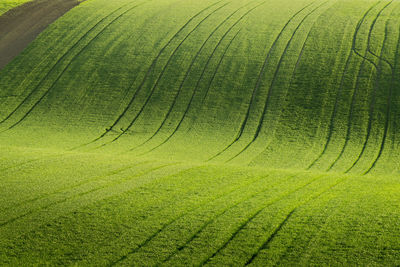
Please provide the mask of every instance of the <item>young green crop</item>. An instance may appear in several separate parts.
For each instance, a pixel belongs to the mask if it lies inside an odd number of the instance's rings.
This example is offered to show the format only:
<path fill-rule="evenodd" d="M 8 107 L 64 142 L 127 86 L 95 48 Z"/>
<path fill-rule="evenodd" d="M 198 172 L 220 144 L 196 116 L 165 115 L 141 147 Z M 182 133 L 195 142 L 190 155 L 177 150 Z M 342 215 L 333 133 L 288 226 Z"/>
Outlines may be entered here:
<path fill-rule="evenodd" d="M 205 1 L 161 0 L 91 0 L 73 9 L 47 28 L 27 49 L 0 72 L 0 264 L 97 265 L 181 266 L 194 265 L 399 265 L 398 224 L 400 190 L 398 177 L 399 167 L 400 55 L 400 1 L 340 0 Z"/>
<path fill-rule="evenodd" d="M 186 158 L 189 153 L 194 160 L 235 163 L 284 168 L 288 167 L 358 173 L 388 172 L 384 165 L 393 165 L 397 160 L 397 129 L 398 47 L 399 26 L 397 1 L 386 2 L 296 1 L 292 3 L 255 1 L 208 1 L 201 4 L 190 2 L 181 5 L 174 1 L 167 0 L 156 3 L 145 1 L 120 1 L 109 3 L 99 0 L 85 3 L 53 24 L 18 58 L 3 71 L 0 80 L 3 104 L 0 126 L 6 136 L 34 127 L 44 135 L 63 127 L 64 135 L 75 136 L 63 148 L 98 149 L 109 152 L 125 150 L 136 155 L 148 154 L 164 158 Z M 25 138 L 15 142 L 31 143 L 30 134 L 24 134 Z M 60 146 L 58 134 L 52 141 L 55 147 Z M 74 24 L 74 31 L 64 30 Z"/>

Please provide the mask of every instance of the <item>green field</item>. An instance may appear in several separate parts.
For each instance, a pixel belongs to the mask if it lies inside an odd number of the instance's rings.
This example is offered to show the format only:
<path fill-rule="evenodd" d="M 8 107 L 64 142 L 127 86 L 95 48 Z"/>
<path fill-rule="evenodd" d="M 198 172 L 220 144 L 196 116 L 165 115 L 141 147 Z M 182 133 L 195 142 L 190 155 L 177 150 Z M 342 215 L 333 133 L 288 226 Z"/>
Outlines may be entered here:
<path fill-rule="evenodd" d="M 400 39 L 400 1 L 354 0 L 265 0 L 246 1 L 190 0 L 90 0 L 74 8 L 47 28 L 34 42 L 0 72 L 0 265 L 155 266 L 329 265 L 400 266 Z"/>

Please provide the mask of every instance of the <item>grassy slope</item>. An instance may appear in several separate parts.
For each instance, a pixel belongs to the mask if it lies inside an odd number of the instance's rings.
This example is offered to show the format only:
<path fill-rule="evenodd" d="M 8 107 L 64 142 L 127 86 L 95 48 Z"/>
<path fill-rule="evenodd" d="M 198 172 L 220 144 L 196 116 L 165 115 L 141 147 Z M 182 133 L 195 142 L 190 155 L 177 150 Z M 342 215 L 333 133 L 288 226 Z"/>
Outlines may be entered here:
<path fill-rule="evenodd" d="M 0 73 L 0 160 L 0 213 L 0 262 L 16 264 L 20 262 L 95 265 L 136 263 L 140 265 L 227 264 L 368 264 L 399 265 L 398 226 L 400 189 L 398 180 L 399 110 L 399 21 L 400 5 L 398 1 L 327 1 L 172 1 L 92 0 L 74 9 L 55 23 Z"/>

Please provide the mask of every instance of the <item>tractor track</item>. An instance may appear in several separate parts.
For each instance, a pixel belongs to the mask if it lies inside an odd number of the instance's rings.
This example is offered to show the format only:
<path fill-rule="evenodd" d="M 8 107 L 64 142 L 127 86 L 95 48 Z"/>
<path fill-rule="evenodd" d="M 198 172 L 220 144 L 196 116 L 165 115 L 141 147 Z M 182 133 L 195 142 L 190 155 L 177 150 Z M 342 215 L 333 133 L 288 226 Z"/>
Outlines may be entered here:
<path fill-rule="evenodd" d="M 326 13 L 331 9 L 335 9 L 333 4 L 332 6 L 319 15 L 319 17 L 315 19 L 315 20 L 307 34 L 307 35 L 302 45 L 300 52 L 298 56 L 292 73 L 289 80 L 289 84 L 286 91 L 285 92 L 283 98 L 284 99 L 288 94 L 289 89 L 293 86 L 293 82 L 295 78 L 295 74 L 299 66 L 301 59 L 303 56 L 307 42 L 309 39 L 311 34 L 314 27 L 316 27 L 316 24 L 319 18 Z M 276 120 L 277 121 L 281 120 L 282 110 L 286 109 L 287 105 L 282 105 L 281 110 L 280 110 Z M 261 154 L 268 150 L 268 144 L 265 149 L 259 154 Z M 306 168 L 307 171 L 310 168 Z"/>
<path fill-rule="evenodd" d="M 70 48 L 59 58 L 50 70 L 44 77 L 13 111 L 1 121 L 0 120 L 0 125 L 10 119 L 13 114 L 25 104 L 31 96 L 38 91 L 42 83 L 48 78 L 50 74 L 55 68 L 58 64 L 62 62 L 67 55 L 93 30 L 104 21 L 112 15 L 130 4 L 124 5 L 110 13 L 99 21 L 87 32 Z M 140 4 L 132 7 L 122 13 L 115 18 L 102 29 L 76 54 L 72 58 L 58 76 L 52 84 L 32 107 L 18 120 L 2 132 L 9 130 L 13 128 L 22 122 L 30 113 L 48 94 L 56 83 L 62 76 L 73 61 L 78 56 L 99 36 L 110 26 L 116 21 L 124 15 L 133 9 L 139 6 Z"/>
<path fill-rule="evenodd" d="M 64 198 L 64 199 L 53 202 L 38 209 L 32 210 L 23 214 L 17 216 L 6 220 L 0 223 L 0 228 L 5 226 L 18 220 L 30 215 L 49 208 L 66 202 L 73 199 L 77 199 L 78 198 L 86 195 L 106 188 L 113 185 L 118 185 L 134 178 L 137 178 L 145 175 L 157 170 L 179 164 L 177 163 L 169 163 L 171 164 L 166 164 L 155 167 L 142 172 L 140 174 L 131 176 L 130 175 L 129 179 L 124 179 L 109 183 L 109 184 L 103 186 L 97 187 L 87 191 L 74 195 L 73 196 Z"/>
<path fill-rule="evenodd" d="M 250 116 L 250 112 L 256 97 L 258 89 L 261 85 L 262 77 L 265 71 L 267 64 L 272 53 L 275 49 L 276 45 L 284 31 L 293 19 L 304 10 L 316 2 L 314 1 L 301 9 L 291 16 L 284 26 L 278 34 L 271 46 L 267 54 L 259 73 L 256 84 L 252 92 L 252 93 L 246 114 L 242 122 L 238 133 L 234 140 L 222 150 L 207 160 L 210 161 L 217 157 L 226 151 L 240 139 L 242 135 L 247 124 L 247 122 Z"/>
<path fill-rule="evenodd" d="M 355 32 L 353 38 L 351 51 L 358 56 L 361 57 L 362 61 L 358 72 L 356 82 L 351 98 L 350 109 L 348 114 L 347 123 L 347 128 L 346 132 L 345 141 L 340 152 L 334 161 L 330 165 L 326 171 L 330 171 L 336 164 L 342 156 L 348 144 L 350 138 L 349 137 L 351 133 L 351 123 L 353 116 L 354 110 L 354 106 L 359 88 L 359 83 L 362 71 L 363 71 L 366 61 L 370 62 L 367 58 L 368 50 L 366 47 L 365 52 L 365 56 L 363 56 L 356 50 L 357 36 L 362 25 L 366 19 L 368 15 L 380 2 L 377 2 L 368 9 L 364 14 L 357 24 Z M 372 63 L 373 67 L 374 65 L 376 70 L 377 68 L 376 63 Z"/>
<path fill-rule="evenodd" d="M 386 23 L 385 30 L 385 36 L 384 38 L 380 57 L 376 57 L 379 59 L 378 67 L 379 67 L 377 71 L 378 71 L 377 75 L 372 94 L 371 101 L 368 118 L 367 134 L 363 143 L 363 145 L 361 151 L 358 155 L 356 159 L 350 167 L 344 172 L 346 173 L 350 172 L 357 164 L 362 157 L 366 149 L 371 133 L 372 125 L 372 121 L 375 108 L 376 100 L 376 96 L 380 79 L 382 74 L 382 71 L 381 62 L 383 62 L 382 58 L 385 48 L 385 44 L 387 40 L 387 36 L 388 37 L 386 33 L 387 29 L 387 25 Z M 378 15 L 375 19 L 374 21 L 375 23 L 381 13 L 380 11 Z M 372 26 L 371 29 L 370 33 L 372 34 L 373 28 Z M 392 73 L 392 78 L 393 76 L 393 69 L 391 69 Z M 391 67 L 391 64 L 388 65 Z M 380 10 L 383 11 L 384 9 Z M 369 40 L 368 43 L 369 45 Z"/>
<path fill-rule="evenodd" d="M 225 33 L 221 38 L 217 44 L 208 58 L 207 62 L 206 63 L 198 80 L 197 81 L 194 89 L 188 104 L 182 116 L 177 125 L 169 136 L 165 139 L 158 145 L 154 147 L 148 151 L 142 154 L 143 155 L 152 152 L 166 143 L 174 136 L 179 129 L 183 122 L 193 102 L 195 96 L 199 87 L 200 83 L 211 60 L 215 54 L 215 53 L 225 38 L 236 25 L 249 14 L 254 10 L 265 3 L 267 2 L 265 1 L 260 4 L 252 8 L 242 15 Z"/>
<path fill-rule="evenodd" d="M 231 205 L 219 212 L 214 216 L 210 219 L 205 222 L 194 234 L 181 245 L 172 253 L 165 259 L 164 258 L 163 263 L 167 262 L 175 256 L 178 252 L 183 250 L 190 243 L 200 235 L 200 233 L 204 231 L 207 226 L 211 224 L 230 210 L 234 208 L 247 201 L 251 200 L 260 195 L 263 194 L 269 190 L 270 190 L 274 187 L 269 186 L 268 187 L 258 192 L 254 193 L 247 197 L 236 202 L 235 204 Z M 298 175 L 292 175 L 288 177 L 287 176 L 286 180 L 279 183 L 273 186 L 278 186 L 288 180 L 295 178 Z"/>
<path fill-rule="evenodd" d="M 263 126 L 265 117 L 269 106 L 269 101 L 271 97 L 272 93 L 272 90 L 275 84 L 277 76 L 284 58 L 297 32 L 303 24 L 307 18 L 311 15 L 321 7 L 327 3 L 329 2 L 327 0 L 320 5 L 313 9 L 308 13 L 303 18 L 296 28 L 295 29 L 284 50 L 281 56 L 276 69 L 272 78 L 272 80 L 268 90 L 267 97 L 267 98 L 264 105 L 262 113 L 258 122 L 258 124 L 255 132 L 252 138 L 248 144 L 236 154 L 227 161 L 228 162 L 229 162 L 236 158 L 245 151 L 255 142 L 259 135 Z"/>
<path fill-rule="evenodd" d="M 386 109 L 386 118 L 384 128 L 384 132 L 378 154 L 370 166 L 363 174 L 365 175 L 369 173 L 375 166 L 376 164 L 379 160 L 382 154 L 385 147 L 386 140 L 388 132 L 389 124 L 391 120 L 391 115 L 390 117 L 391 112 L 392 100 L 393 92 L 393 88 L 395 85 L 395 70 L 394 66 L 396 65 L 399 51 L 397 46 L 397 48 L 395 54 L 395 65 L 393 65 L 388 61 L 383 59 L 381 55 L 382 60 L 383 60 L 388 63 L 391 68 L 392 74 L 392 78 L 390 84 L 389 93 L 387 98 Z M 388 29 L 388 21 L 386 22 L 385 31 L 385 40 L 386 39 L 388 35 L 387 31 Z M 399 45 L 400 40 L 400 36 L 398 42 Z M 385 48 L 382 48 L 382 54 L 384 49 Z"/>
<path fill-rule="evenodd" d="M 321 175 L 309 181 L 303 185 L 280 196 L 270 201 L 269 202 L 268 200 L 266 205 L 264 205 L 255 212 L 242 223 L 239 226 L 235 231 L 229 238 L 229 239 L 224 242 L 211 256 L 204 260 L 202 262 L 200 265 L 204 265 L 208 263 L 221 251 L 238 235 L 240 231 L 246 227 L 252 220 L 269 207 L 278 202 L 288 197 L 305 188 L 311 184 L 325 177 L 325 175 Z"/>
<path fill-rule="evenodd" d="M 122 112 L 118 116 L 114 122 L 107 128 L 105 132 L 101 134 L 101 135 L 90 142 L 82 145 L 80 147 L 88 145 L 96 142 L 100 140 L 107 135 L 110 131 L 114 129 L 114 128 L 125 115 L 131 107 L 138 94 L 141 90 L 150 74 L 153 70 L 159 59 L 163 53 L 167 48 L 178 36 L 195 18 L 199 16 L 204 12 L 214 6 L 222 2 L 222 0 L 208 6 L 201 10 L 190 18 L 168 41 L 160 50 L 156 57 L 152 61 L 152 62 L 146 72 L 144 77 L 142 81 L 131 98 L 129 102 Z M 133 87 L 132 83 L 129 87 Z M 100 146 L 104 146 L 104 144 Z"/>
<path fill-rule="evenodd" d="M 345 177 L 327 188 L 321 192 L 307 200 L 302 202 L 293 208 L 285 217 L 280 224 L 279 224 L 268 238 L 251 257 L 246 263 L 246 266 L 251 264 L 254 260 L 259 255 L 262 250 L 268 249 L 269 246 L 278 233 L 289 220 L 291 217 L 296 211 L 298 209 L 310 202 L 317 199 L 324 194 L 339 185 L 346 181 L 349 177 Z"/>
<path fill-rule="evenodd" d="M 166 63 L 158 76 L 156 81 L 150 90 L 150 94 L 146 97 L 146 99 L 141 107 L 129 124 L 118 136 L 114 138 L 111 142 L 117 141 L 123 134 L 130 130 L 130 129 L 134 124 L 142 113 L 150 101 L 157 87 L 170 63 L 179 49 L 183 44 L 191 35 L 194 32 L 210 17 L 223 8 L 229 4 L 231 2 L 229 2 L 214 10 L 199 22 L 185 37 L 174 50 L 168 59 Z"/>
<path fill-rule="evenodd" d="M 230 190 L 209 200 L 204 201 L 204 203 L 200 204 L 176 217 L 171 220 L 165 224 L 159 229 L 151 235 L 138 245 L 135 249 L 131 250 L 128 254 L 124 255 L 117 260 L 110 264 L 110 266 L 113 266 L 120 262 L 124 261 L 130 255 L 132 255 L 137 252 L 142 248 L 144 247 L 156 237 L 169 226 L 170 226 L 176 222 L 180 219 L 185 217 L 187 215 L 201 208 L 210 203 L 218 200 L 221 199 L 226 196 L 243 188 L 243 186 L 247 187 L 260 181 L 265 179 L 271 175 L 263 175 L 253 181 L 243 185 L 237 186 Z M 168 258 L 163 261 L 165 262 L 171 257 L 166 257 Z M 234 176 L 235 174 L 236 173 L 232 174 Z"/>
<path fill-rule="evenodd" d="M 247 7 L 249 5 L 253 3 L 251 2 L 247 4 L 240 7 L 232 13 L 219 24 L 217 26 L 210 34 L 202 44 L 200 48 L 196 53 L 188 68 L 176 93 L 171 105 L 170 106 L 163 120 L 160 125 L 154 133 L 142 143 L 130 149 L 130 151 L 134 150 L 144 145 L 150 141 L 160 132 L 162 128 L 165 124 L 171 113 L 176 104 L 181 93 L 185 82 L 189 76 L 189 74 L 191 71 L 197 59 L 205 46 L 218 29 L 226 23 L 233 16 L 243 8 Z"/>

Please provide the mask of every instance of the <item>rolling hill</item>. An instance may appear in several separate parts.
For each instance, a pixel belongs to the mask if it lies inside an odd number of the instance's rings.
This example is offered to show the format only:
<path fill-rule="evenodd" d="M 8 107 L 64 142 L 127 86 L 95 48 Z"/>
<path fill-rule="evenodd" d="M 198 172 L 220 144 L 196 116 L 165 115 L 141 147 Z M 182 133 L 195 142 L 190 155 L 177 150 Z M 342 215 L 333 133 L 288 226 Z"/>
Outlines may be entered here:
<path fill-rule="evenodd" d="M 20 54 L 0 71 L 0 264 L 97 265 L 179 266 L 194 265 L 380 265 L 391 266 L 400 264 L 399 228 L 400 170 L 400 124 L 400 1 L 354 0 L 290 0 L 219 1 L 215 0 L 89 0 L 82 3 L 51 24 Z"/>

